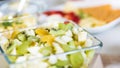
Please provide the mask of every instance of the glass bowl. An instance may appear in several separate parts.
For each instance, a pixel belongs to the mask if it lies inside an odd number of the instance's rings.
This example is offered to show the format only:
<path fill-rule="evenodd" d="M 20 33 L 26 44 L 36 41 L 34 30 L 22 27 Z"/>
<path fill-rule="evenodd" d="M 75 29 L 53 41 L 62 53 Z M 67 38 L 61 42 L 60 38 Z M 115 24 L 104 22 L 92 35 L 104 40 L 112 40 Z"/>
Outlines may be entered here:
<path fill-rule="evenodd" d="M 42 1 L 38 0 L 35 1 L 31 0 L 26 0 L 24 5 L 24 3 L 23 2 L 24 7 L 23 5 L 23 9 L 18 13 L 21 14 L 27 14 L 25 13 L 30 14 L 36 15 L 35 14 L 43 12 L 46 8 L 46 4 Z M 19 10 L 21 8 L 20 5 L 20 0 L 11 0 L 7 1 L 3 4 L 0 6 L 0 11 L 2 16 L 3 14 L 3 16 L 6 15 L 11 15 L 9 16 L 16 14 Z"/>
<path fill-rule="evenodd" d="M 16 30 L 12 31 L 2 32 L 0 35 L 1 36 L 0 45 L 1 55 L 4 56 L 4 57 L 8 64 L 8 67 L 13 68 L 34 68 L 32 67 L 39 68 L 59 68 L 57 67 L 64 68 L 89 68 L 91 67 L 91 63 L 96 60 L 94 59 L 97 54 L 99 54 L 99 51 L 102 46 L 103 46 L 101 41 L 100 41 L 96 38 L 94 37 L 83 29 L 77 25 L 70 21 L 66 23 L 66 21 L 62 22 L 64 21 L 60 21 L 56 24 L 58 24 L 58 25 L 57 25 L 56 25 L 52 23 L 50 24 L 46 23 L 42 23 L 41 25 L 33 27 L 31 27 L 23 29 L 19 29 L 19 30 L 22 34 L 23 31 L 29 31 L 33 30 L 35 31 L 40 28 L 45 28 L 45 30 L 48 30 L 48 32 L 52 30 L 57 30 L 57 26 L 61 24 L 63 25 L 63 24 L 67 26 L 67 25 L 71 24 L 72 26 L 73 27 L 69 28 L 70 30 L 74 28 L 75 29 L 76 29 L 81 33 L 85 32 L 88 35 L 83 34 L 79 34 L 76 36 L 79 36 L 82 40 L 82 42 L 81 40 L 78 46 L 78 42 L 76 45 L 74 40 L 74 44 L 69 44 L 71 45 L 67 47 L 67 46 L 66 45 L 64 46 L 60 46 L 64 43 L 62 43 L 58 41 L 55 43 L 59 44 L 59 45 L 64 51 L 63 51 L 64 52 L 58 52 L 57 53 L 57 48 L 58 48 L 58 50 L 59 51 L 61 51 L 62 50 L 59 50 L 59 47 L 58 47 L 57 47 L 56 48 L 56 50 L 54 50 L 56 46 L 58 46 L 58 45 L 56 45 L 54 46 L 54 44 L 50 45 L 54 48 L 51 49 L 56 53 L 51 52 L 53 53 L 48 55 L 45 54 L 49 52 L 49 51 L 42 52 L 42 56 L 44 53 L 45 55 L 41 57 L 39 53 L 39 56 L 38 54 L 33 56 L 32 54 L 27 52 L 27 54 L 22 55 L 24 51 L 24 47 L 23 49 L 21 48 L 20 54 L 9 54 L 6 49 L 7 49 L 9 45 L 10 47 L 10 43 L 11 41 L 9 40 L 13 39 L 13 35 Z M 44 37 L 48 39 L 49 40 L 41 43 L 39 43 L 45 45 L 42 47 L 44 47 L 48 46 L 44 44 L 47 44 L 45 43 L 50 44 L 46 42 L 48 42 L 53 38 L 50 36 L 45 37 L 43 34 L 42 36 L 39 37 L 42 37 L 41 39 L 42 41 L 43 36 Z M 87 36 L 86 37 L 86 41 L 84 41 L 83 40 L 83 36 Z M 57 34 L 55 33 L 56 34 L 51 36 L 57 37 L 59 37 L 55 35 Z M 18 61 L 14 58 L 19 58 L 19 61 Z M 5 39 L 3 43 L 2 41 L 3 41 L 2 38 L 6 39 L 6 41 Z M 5 41 L 9 42 L 6 45 Z M 66 43 L 68 45 L 68 44 L 70 41 Z M 75 46 L 75 49 L 70 49 L 73 48 L 74 48 Z M 42 31 L 38 31 L 38 33 L 40 32 Z M 21 47 L 27 46 L 25 45 Z M 35 36 L 37 37 L 36 33 Z M 62 39 L 65 41 L 67 40 Z M 88 41 L 87 41 L 88 39 L 90 40 Z M 42 46 L 41 44 L 40 48 Z M 65 52 L 66 49 L 67 48 L 67 52 L 66 50 Z M 34 52 L 36 50 L 35 48 Z M 15 61 L 12 60 L 15 59 Z M 62 28 L 64 27 L 59 27 Z M 39 29 L 41 30 L 43 29 Z M 75 36 L 74 34 L 73 36 Z M 91 39 L 91 43 L 90 41 Z M 45 50 L 44 48 L 43 50 Z M 24 56 L 24 60 L 23 58 Z M 61 35 L 61 32 L 60 33 Z M 41 49 L 40 50 L 41 52 Z M 28 58 L 25 58 L 26 57 Z"/>

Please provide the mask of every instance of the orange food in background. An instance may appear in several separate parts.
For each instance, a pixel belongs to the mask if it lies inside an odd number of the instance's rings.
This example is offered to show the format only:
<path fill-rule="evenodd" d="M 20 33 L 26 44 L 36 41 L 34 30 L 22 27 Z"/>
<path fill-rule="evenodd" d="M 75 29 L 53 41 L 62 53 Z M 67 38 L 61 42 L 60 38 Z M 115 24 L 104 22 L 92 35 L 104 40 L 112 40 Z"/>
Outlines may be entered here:
<path fill-rule="evenodd" d="M 108 23 L 119 17 L 120 17 L 120 9 L 118 10 L 112 9 L 112 6 L 110 5 L 104 5 L 100 6 L 92 7 L 86 8 L 82 8 L 78 10 L 81 11 L 82 11 L 87 14 L 99 20 L 104 21 Z"/>

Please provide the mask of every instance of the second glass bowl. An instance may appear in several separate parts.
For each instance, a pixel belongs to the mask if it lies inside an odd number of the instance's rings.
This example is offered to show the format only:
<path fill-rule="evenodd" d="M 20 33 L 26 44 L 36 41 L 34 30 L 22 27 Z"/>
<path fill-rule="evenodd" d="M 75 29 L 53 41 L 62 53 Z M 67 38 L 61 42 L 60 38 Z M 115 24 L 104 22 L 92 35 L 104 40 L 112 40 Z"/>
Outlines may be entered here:
<path fill-rule="evenodd" d="M 4 16 L 0 18 L 0 32 L 4 32 L 5 31 L 19 29 L 24 28 L 37 25 L 38 24 L 37 19 L 35 16 L 25 14 L 23 15 L 22 15 L 18 17 L 14 17 L 14 18 L 11 16 Z"/>

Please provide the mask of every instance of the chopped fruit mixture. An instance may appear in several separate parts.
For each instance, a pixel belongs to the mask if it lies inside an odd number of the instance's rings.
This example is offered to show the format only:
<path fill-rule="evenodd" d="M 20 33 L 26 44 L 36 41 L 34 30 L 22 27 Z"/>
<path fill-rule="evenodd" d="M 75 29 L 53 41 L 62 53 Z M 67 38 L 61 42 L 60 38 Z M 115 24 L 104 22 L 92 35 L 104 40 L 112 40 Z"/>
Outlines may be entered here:
<path fill-rule="evenodd" d="M 0 18 L 1 22 L 0 20 L 0 32 L 10 30 L 21 28 L 24 28 L 29 26 L 34 25 L 36 24 L 36 20 L 35 17 L 28 15 L 20 15 L 22 16 L 12 17 L 8 16 L 4 16 Z"/>
<path fill-rule="evenodd" d="M 92 38 L 88 37 L 88 33 L 86 32 L 82 29 L 77 27 L 73 24 L 67 21 L 65 22 L 56 24 L 58 25 L 57 28 L 39 27 L 34 29 L 30 29 L 17 32 L 16 31 L 11 34 L 12 39 L 1 38 L 1 39 L 6 41 L 6 45 L 4 42 L 4 45 L 2 44 L 3 51 L 8 54 L 13 55 L 21 55 L 19 56 L 12 56 L 8 57 L 11 62 L 16 63 L 17 63 L 32 59 L 38 57 L 36 58 L 40 57 L 39 58 L 48 57 L 49 58 L 40 61 L 38 58 L 37 66 L 36 64 L 35 67 L 38 68 L 36 67 L 43 68 L 87 68 L 88 65 L 92 59 L 94 55 L 94 50 L 89 50 L 85 51 L 77 52 L 71 54 L 67 54 L 57 55 L 55 54 L 59 54 L 74 50 L 80 49 L 86 47 L 92 46 L 93 44 Z M 34 67 L 34 62 L 33 60 L 31 65 L 33 64 Z M 0 42 L 1 44 L 2 42 L 2 41 Z M 29 66 L 28 64 L 27 66 Z"/>

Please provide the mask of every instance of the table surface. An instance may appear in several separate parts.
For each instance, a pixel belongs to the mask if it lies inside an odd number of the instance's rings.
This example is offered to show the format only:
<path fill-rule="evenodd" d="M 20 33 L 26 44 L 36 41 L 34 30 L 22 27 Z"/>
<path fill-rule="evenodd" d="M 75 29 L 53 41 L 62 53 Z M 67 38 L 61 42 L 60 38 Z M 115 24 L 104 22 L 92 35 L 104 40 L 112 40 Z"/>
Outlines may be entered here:
<path fill-rule="evenodd" d="M 119 24 L 113 28 L 110 29 L 106 31 L 96 35 L 95 36 L 103 42 L 103 46 L 102 51 L 101 53 L 106 54 L 119 55 L 120 55 L 120 24 Z"/>

